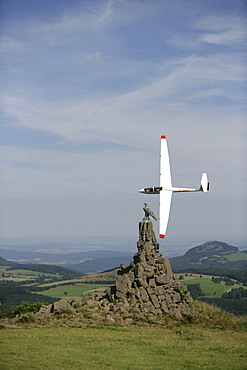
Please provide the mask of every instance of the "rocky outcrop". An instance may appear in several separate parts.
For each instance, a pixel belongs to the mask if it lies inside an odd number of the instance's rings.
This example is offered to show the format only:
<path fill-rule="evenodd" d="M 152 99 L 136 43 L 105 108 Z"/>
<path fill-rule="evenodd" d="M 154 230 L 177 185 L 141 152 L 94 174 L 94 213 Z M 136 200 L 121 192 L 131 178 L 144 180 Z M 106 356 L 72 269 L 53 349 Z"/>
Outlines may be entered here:
<path fill-rule="evenodd" d="M 108 299 L 110 302 L 114 302 L 122 310 L 133 310 L 141 312 L 144 314 L 150 314 L 161 315 L 166 314 L 173 315 L 180 319 L 185 315 L 191 315 L 193 311 L 192 299 L 185 285 L 183 285 L 176 281 L 172 272 L 169 260 L 160 253 L 151 221 L 143 221 L 139 223 L 139 240 L 137 244 L 138 251 L 134 256 L 133 260 L 128 267 L 122 264 L 117 276 L 116 284 L 108 288 L 107 293 L 104 299 Z"/>
<path fill-rule="evenodd" d="M 64 299 L 47 306 L 42 306 L 36 317 L 47 316 L 54 314 L 60 315 L 64 313 L 68 313 L 77 320 L 87 319 L 94 320 L 103 320 L 108 323 L 115 322 L 119 323 L 122 319 L 130 323 L 134 320 L 144 319 L 150 317 L 160 317 L 168 315 L 180 319 L 185 316 L 189 317 L 194 315 L 194 308 L 191 297 L 186 286 L 175 280 L 170 264 L 169 260 L 160 253 L 151 221 L 143 221 L 139 223 L 139 239 L 136 246 L 138 250 L 129 266 L 122 264 L 118 272 L 115 285 L 108 287 L 105 293 L 92 295 L 81 299 Z"/>

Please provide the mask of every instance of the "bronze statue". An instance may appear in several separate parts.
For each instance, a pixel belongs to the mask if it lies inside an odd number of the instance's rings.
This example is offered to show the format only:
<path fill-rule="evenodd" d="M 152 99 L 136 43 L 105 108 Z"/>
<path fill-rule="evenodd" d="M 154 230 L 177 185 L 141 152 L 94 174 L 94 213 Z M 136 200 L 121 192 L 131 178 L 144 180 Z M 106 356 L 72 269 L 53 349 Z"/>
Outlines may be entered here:
<path fill-rule="evenodd" d="M 143 221 L 147 220 L 150 221 L 149 216 L 153 217 L 156 222 L 157 220 L 157 219 L 155 215 L 146 202 L 145 204 L 144 202 L 144 207 L 143 209 L 145 214 L 145 218 L 144 216 Z"/>

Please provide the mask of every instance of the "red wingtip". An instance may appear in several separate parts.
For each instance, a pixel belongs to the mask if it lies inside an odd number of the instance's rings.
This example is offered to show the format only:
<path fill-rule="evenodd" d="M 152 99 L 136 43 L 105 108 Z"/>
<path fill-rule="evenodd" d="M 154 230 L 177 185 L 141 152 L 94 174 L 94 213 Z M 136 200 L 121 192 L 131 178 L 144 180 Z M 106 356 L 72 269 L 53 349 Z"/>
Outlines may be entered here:
<path fill-rule="evenodd" d="M 159 238 L 165 238 L 165 235 L 163 234 L 158 235 L 161 237 Z"/>
<path fill-rule="evenodd" d="M 161 139 L 166 139 L 166 136 L 165 135 L 161 135 Z"/>

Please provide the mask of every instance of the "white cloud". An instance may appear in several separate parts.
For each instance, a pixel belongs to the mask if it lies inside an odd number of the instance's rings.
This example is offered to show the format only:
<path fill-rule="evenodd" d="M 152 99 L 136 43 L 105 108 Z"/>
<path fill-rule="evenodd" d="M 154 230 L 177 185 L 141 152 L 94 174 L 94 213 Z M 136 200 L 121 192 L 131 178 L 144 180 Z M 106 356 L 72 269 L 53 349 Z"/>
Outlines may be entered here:
<path fill-rule="evenodd" d="M 245 22 L 247 21 L 242 17 L 216 16 L 210 16 L 196 22 L 196 27 L 205 32 L 200 36 L 200 41 L 213 44 L 224 45 L 229 45 L 233 46 L 237 44 L 246 44 L 247 36 L 247 28 Z"/>
<path fill-rule="evenodd" d="M 236 17 L 232 17 L 228 15 L 220 16 L 213 16 L 212 15 L 202 18 L 196 20 L 194 24 L 194 30 L 188 29 L 184 34 L 175 32 L 175 34 L 169 39 L 169 43 L 172 45 L 182 49 L 192 49 L 205 48 L 207 44 L 227 46 L 231 47 L 233 49 L 237 48 L 242 47 L 246 45 L 247 35 L 246 18 L 242 16 Z M 195 30 L 200 30 L 196 33 Z"/>
<path fill-rule="evenodd" d="M 238 55 L 219 54 L 205 57 L 195 55 L 188 58 L 178 59 L 166 62 L 171 71 L 166 73 L 166 67 L 149 83 L 132 91 L 121 94 L 109 94 L 103 98 L 93 97 L 84 99 L 80 98 L 58 101 L 46 101 L 34 92 L 19 91 L 18 95 L 10 94 L 2 97 L 4 113 L 13 119 L 16 124 L 33 129 L 44 131 L 58 135 L 67 140 L 73 141 L 78 144 L 96 137 L 122 144 L 140 145 L 139 133 L 147 131 L 151 123 L 156 122 L 161 122 L 168 117 L 173 121 L 177 119 L 182 123 L 187 117 L 182 118 L 185 112 L 190 116 L 192 111 L 199 109 L 202 113 L 206 109 L 202 106 L 198 107 L 198 98 L 217 92 L 218 96 L 225 86 L 219 87 L 219 83 L 244 81 L 245 68 L 238 60 Z M 228 88 L 222 96 L 227 96 L 236 100 L 237 95 Z M 210 107 L 211 115 L 217 114 L 217 107 Z M 97 52 L 89 57 L 97 58 L 102 56 Z M 232 122 L 226 117 L 225 122 Z M 225 116 L 221 112 L 220 116 Z"/>

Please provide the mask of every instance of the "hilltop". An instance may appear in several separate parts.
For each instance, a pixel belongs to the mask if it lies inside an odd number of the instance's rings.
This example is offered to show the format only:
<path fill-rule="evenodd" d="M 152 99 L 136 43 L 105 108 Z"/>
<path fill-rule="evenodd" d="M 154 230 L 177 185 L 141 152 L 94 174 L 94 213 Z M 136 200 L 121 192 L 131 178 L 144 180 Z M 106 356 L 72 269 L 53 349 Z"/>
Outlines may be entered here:
<path fill-rule="evenodd" d="M 0 266 L 10 266 L 16 264 L 14 262 L 6 260 L 5 258 L 1 257 L 0 258 Z"/>
<path fill-rule="evenodd" d="M 199 246 L 189 249 L 183 256 L 171 258 L 170 261 L 173 270 L 176 270 L 192 268 L 221 268 L 227 269 L 242 270 L 247 269 L 247 251 L 240 252 L 238 248 L 230 245 L 226 243 L 218 241 L 209 241 Z"/>
<path fill-rule="evenodd" d="M 207 242 L 202 245 L 192 248 L 185 253 L 186 256 L 191 255 L 195 256 L 196 255 L 201 256 L 206 255 L 225 254 L 233 253 L 235 252 L 239 252 L 239 249 L 226 243 L 218 241 L 211 241 Z"/>

